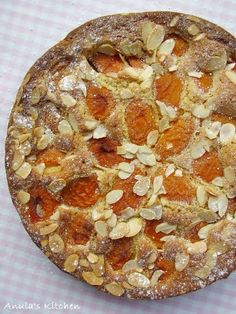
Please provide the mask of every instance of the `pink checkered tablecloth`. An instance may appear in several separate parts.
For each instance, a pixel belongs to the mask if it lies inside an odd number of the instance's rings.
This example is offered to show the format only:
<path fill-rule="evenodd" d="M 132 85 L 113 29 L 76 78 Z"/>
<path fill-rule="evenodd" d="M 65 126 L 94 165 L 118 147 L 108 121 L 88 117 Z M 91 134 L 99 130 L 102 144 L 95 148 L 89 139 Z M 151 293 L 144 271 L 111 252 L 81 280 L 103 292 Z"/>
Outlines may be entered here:
<path fill-rule="evenodd" d="M 25 231 L 11 202 L 7 186 L 4 167 L 4 144 L 8 117 L 17 89 L 29 67 L 46 51 L 66 35 L 69 31 L 88 20 L 103 15 L 121 12 L 127 12 L 157 10 L 165 10 L 180 11 L 200 16 L 214 22 L 235 34 L 236 24 L 236 0 L 169 0 L 157 1 L 131 0 L 34 0 L 0 0 L 0 122 L 1 157 L 0 186 L 0 248 L 1 252 L 0 263 L 0 313 L 62 313 L 75 312 L 85 314 L 128 314 L 132 311 L 136 314 L 146 313 L 177 314 L 219 314 L 223 313 L 236 314 L 236 272 L 227 279 L 216 283 L 207 288 L 187 295 L 160 301 L 136 301 L 114 298 L 99 292 L 85 284 L 77 281 L 59 270 L 51 262 L 46 259 L 40 251 L 33 243 Z M 14 307 L 23 308 L 18 310 Z M 29 310 L 32 306 L 33 310 Z"/>

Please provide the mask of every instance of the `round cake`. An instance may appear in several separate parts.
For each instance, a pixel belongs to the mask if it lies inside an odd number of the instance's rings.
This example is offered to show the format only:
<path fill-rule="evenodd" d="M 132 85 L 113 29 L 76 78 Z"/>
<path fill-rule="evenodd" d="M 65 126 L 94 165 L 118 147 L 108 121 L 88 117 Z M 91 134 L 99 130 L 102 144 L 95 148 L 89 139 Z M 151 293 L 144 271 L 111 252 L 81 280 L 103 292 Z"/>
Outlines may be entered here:
<path fill-rule="evenodd" d="M 6 168 L 9 188 L 13 202 L 30 237 L 49 259 L 62 270 L 83 281 L 113 295 L 137 299 L 158 299 L 179 295 L 202 288 L 217 280 L 228 276 L 236 267 L 236 66 L 236 39 L 220 27 L 198 17 L 173 12 L 148 12 L 133 14 L 123 14 L 101 17 L 80 26 L 42 56 L 27 73 L 19 90 L 10 118 L 6 142 Z"/>

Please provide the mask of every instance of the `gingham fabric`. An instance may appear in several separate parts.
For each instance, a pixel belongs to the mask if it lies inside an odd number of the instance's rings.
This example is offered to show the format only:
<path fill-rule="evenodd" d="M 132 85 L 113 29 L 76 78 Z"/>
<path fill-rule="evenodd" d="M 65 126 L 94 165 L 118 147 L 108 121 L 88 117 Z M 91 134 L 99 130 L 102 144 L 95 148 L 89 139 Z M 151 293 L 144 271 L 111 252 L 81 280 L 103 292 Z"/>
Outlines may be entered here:
<path fill-rule="evenodd" d="M 235 35 L 236 23 L 236 0 L 165 0 L 161 1 L 127 0 L 77 0 L 0 0 L 0 137 L 1 141 L 0 204 L 0 313 L 53 313 L 112 314 L 148 313 L 173 314 L 219 314 L 223 313 L 236 314 L 236 273 L 232 274 L 227 280 L 223 280 L 204 289 L 187 295 L 160 301 L 135 301 L 116 298 L 106 295 L 60 271 L 49 261 L 33 243 L 25 231 L 11 202 L 6 181 L 4 166 L 4 144 L 9 113 L 18 87 L 26 71 L 44 52 L 61 39 L 71 30 L 88 20 L 99 16 L 113 13 L 155 10 L 165 10 L 180 11 L 201 16 L 214 22 L 223 27 Z"/>

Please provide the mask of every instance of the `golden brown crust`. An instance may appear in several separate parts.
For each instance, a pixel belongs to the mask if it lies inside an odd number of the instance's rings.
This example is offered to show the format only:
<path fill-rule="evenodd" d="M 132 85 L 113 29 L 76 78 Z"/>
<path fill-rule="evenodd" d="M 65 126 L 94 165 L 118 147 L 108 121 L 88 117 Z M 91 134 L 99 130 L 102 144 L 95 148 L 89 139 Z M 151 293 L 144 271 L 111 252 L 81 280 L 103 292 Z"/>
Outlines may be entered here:
<path fill-rule="evenodd" d="M 219 279 L 227 277 L 236 268 L 235 185 L 235 135 L 226 143 L 217 135 L 212 137 L 212 122 L 214 112 L 229 119 L 236 117 L 236 99 L 235 76 L 232 64 L 236 61 L 236 41 L 234 37 L 218 26 L 200 18 L 172 12 L 148 12 L 130 14 L 106 16 L 87 22 L 70 33 L 60 42 L 43 55 L 28 72 L 20 88 L 10 117 L 6 142 L 6 168 L 9 187 L 13 202 L 28 233 L 39 248 L 62 270 L 102 290 L 117 296 L 125 295 L 135 299 L 159 299 L 182 294 L 202 288 Z M 180 36 L 186 44 L 186 50 L 181 46 L 175 53 L 179 62 L 177 67 L 170 54 L 152 62 L 153 49 L 148 47 L 141 30 L 144 21 L 165 34 L 165 39 L 175 38 L 175 46 Z M 126 71 L 128 64 L 141 70 L 145 61 L 157 80 L 150 85 L 150 78 L 139 81 Z M 138 198 L 133 186 L 138 178 L 134 175 L 142 175 L 151 187 L 148 192 Z M 107 56 L 95 61 L 96 55 L 104 44 L 108 46 L 108 56 L 118 52 L 123 56 L 112 58 L 112 71 L 107 70 Z M 118 179 L 118 164 L 132 160 L 131 164 L 136 169 L 130 177 Z M 124 150 L 123 139 L 138 145 L 139 153 L 117 153 L 117 146 Z M 203 143 L 201 149 L 209 151 L 210 164 L 201 156 L 196 157 L 193 152 L 196 143 Z M 121 199 L 113 204 L 105 201 L 107 193 L 114 190 L 122 191 Z M 154 176 L 164 180 L 159 194 L 152 191 Z M 121 237 L 117 236 L 115 229 L 117 216 L 123 228 L 131 228 Z M 158 133 L 156 143 L 146 145 L 146 139 L 153 131 Z M 212 228 L 207 235 L 199 236 L 199 230 L 211 223 Z M 213 210 L 210 201 L 219 201 L 218 206 L 224 205 L 222 209 Z M 157 217 L 151 219 L 146 216 L 151 214 L 154 203 Z M 168 122 L 171 127 L 165 125 L 166 117 L 162 110 L 169 110 Z M 169 85 L 160 92 L 164 82 L 158 81 L 162 76 Z M 173 96 L 166 95 L 164 90 L 170 86 Z M 226 136 L 233 127 L 230 119 L 230 125 L 226 127 Z M 100 128 L 101 124 L 106 130 L 105 141 Z M 199 195 L 203 198 L 207 195 L 209 209 Z M 211 172 L 218 181 L 212 185 Z M 201 112 L 202 108 L 209 110 L 208 116 Z M 176 172 L 168 174 L 174 163 Z M 148 213 L 141 213 L 142 207 L 149 209 Z M 140 229 L 132 235 L 131 227 Z M 161 243 L 160 239 L 165 236 L 171 236 Z M 159 212 L 162 205 L 162 217 L 157 218 Z M 158 233 L 158 224 L 165 224 Z M 230 205 L 225 209 L 225 197 Z M 143 128 L 146 118 L 150 123 Z M 201 173 L 204 165 L 208 170 Z M 158 200 L 151 201 L 153 194 Z M 181 89 L 178 98 L 176 89 Z M 166 149 L 163 145 L 173 145 Z M 142 154 L 141 149 L 149 150 Z M 92 93 L 88 99 L 89 88 Z M 167 232 L 162 229 L 173 228 Z"/>

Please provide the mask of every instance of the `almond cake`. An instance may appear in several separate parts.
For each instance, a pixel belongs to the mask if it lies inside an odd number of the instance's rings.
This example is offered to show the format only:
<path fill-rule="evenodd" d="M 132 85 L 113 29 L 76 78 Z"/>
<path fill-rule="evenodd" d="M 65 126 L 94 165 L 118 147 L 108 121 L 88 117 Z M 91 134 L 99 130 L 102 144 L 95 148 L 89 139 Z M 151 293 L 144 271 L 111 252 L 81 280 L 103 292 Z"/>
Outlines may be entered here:
<path fill-rule="evenodd" d="M 184 14 L 168 12 L 147 12 L 106 16 L 90 21 L 74 30 L 63 40 L 43 55 L 27 73 L 19 90 L 10 118 L 6 143 L 6 170 L 11 197 L 25 227 L 32 239 L 48 258 L 62 270 L 83 281 L 115 296 L 124 296 L 135 299 L 158 299 L 179 295 L 205 287 L 215 281 L 228 276 L 236 267 L 236 66 L 236 39 L 221 28 L 201 18 Z"/>

